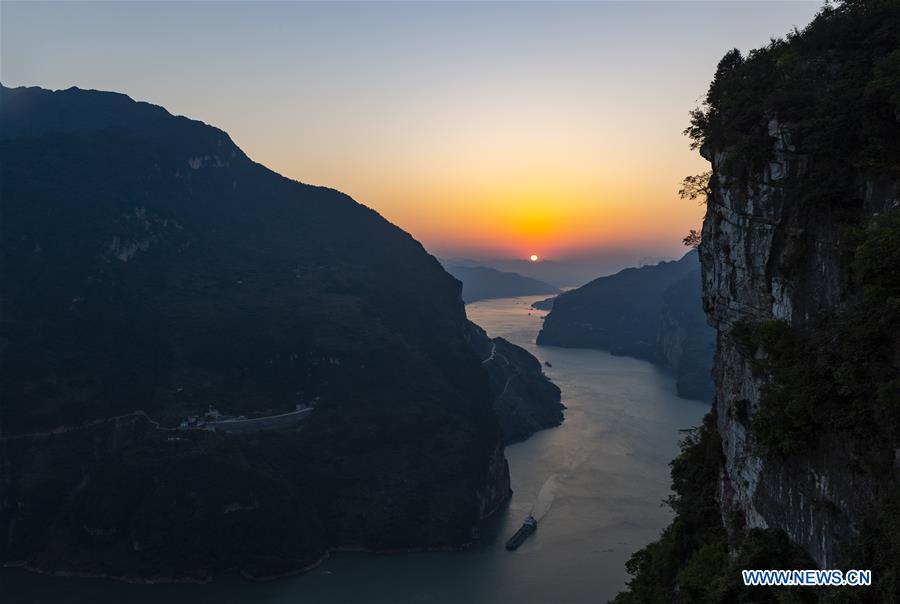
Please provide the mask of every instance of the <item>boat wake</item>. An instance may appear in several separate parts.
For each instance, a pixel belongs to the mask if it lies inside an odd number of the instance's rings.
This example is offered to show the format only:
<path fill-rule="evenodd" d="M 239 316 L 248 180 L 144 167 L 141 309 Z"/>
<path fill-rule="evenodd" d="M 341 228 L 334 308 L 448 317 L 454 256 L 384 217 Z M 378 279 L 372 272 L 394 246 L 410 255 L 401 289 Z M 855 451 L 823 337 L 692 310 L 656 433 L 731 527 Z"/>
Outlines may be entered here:
<path fill-rule="evenodd" d="M 560 474 L 552 474 L 545 482 L 542 486 L 540 491 L 533 504 L 530 514 L 536 521 L 542 520 L 550 510 L 556 495 L 557 489 L 557 482 Z"/>

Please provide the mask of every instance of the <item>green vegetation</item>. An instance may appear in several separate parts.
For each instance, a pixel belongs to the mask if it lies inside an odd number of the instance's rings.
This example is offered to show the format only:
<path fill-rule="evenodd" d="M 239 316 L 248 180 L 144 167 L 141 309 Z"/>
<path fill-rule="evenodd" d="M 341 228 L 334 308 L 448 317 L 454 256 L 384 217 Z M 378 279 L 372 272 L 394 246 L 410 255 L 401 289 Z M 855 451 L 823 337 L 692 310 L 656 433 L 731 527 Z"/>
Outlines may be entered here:
<path fill-rule="evenodd" d="M 690 431 L 681 444 L 681 454 L 672 463 L 673 495 L 666 501 L 676 514 L 673 522 L 663 533 L 660 539 L 635 553 L 626 565 L 631 577 L 627 590 L 616 597 L 613 604 L 628 604 L 670 602 L 727 603 L 738 602 L 817 602 L 814 590 L 751 588 L 743 587 L 740 570 L 745 569 L 784 568 L 789 569 L 814 568 L 814 563 L 779 530 L 741 530 L 739 526 L 732 526 L 733 558 L 716 497 L 716 488 L 722 456 L 715 414 L 706 415 L 703 425 Z"/>
<path fill-rule="evenodd" d="M 691 229 L 682 241 L 685 246 L 694 249 L 698 249 L 702 241 L 702 234 L 695 229 Z"/>
<path fill-rule="evenodd" d="M 703 583 L 713 589 L 709 581 L 696 582 L 696 570 L 709 577 L 711 568 L 720 570 L 726 563 L 726 536 L 716 500 L 716 488 L 719 469 L 722 459 L 721 444 L 716 426 L 715 413 L 706 416 L 702 425 L 690 431 L 681 442 L 681 453 L 671 464 L 673 493 L 666 502 L 676 514 L 672 524 L 666 528 L 659 540 L 636 552 L 627 563 L 627 569 L 632 578 L 628 584 L 629 590 L 620 594 L 615 600 L 616 604 L 669 601 L 672 593 L 683 586 L 691 592 L 704 591 Z"/>
<path fill-rule="evenodd" d="M 687 176 L 683 179 L 679 195 L 681 199 L 697 200 L 699 197 L 701 205 L 705 204 L 710 193 L 710 181 L 712 170 L 700 174 Z"/>
<path fill-rule="evenodd" d="M 768 375 L 772 381 L 763 389 L 760 408 L 752 421 L 752 428 L 759 442 L 768 449 L 783 454 L 789 454 L 808 449 L 815 440 L 819 426 L 817 420 L 818 404 L 830 395 L 827 372 L 805 348 L 810 343 L 784 322 L 773 320 L 754 325 L 742 324 L 735 328 L 733 335 L 753 356 L 760 347 L 766 352 L 765 360 L 755 360 L 754 373 L 758 375 Z"/>
<path fill-rule="evenodd" d="M 874 218 L 868 227 L 860 232 L 853 256 L 852 266 L 857 295 L 843 310 L 831 314 L 808 326 L 792 327 L 782 321 L 768 321 L 756 325 L 738 324 L 731 334 L 753 357 L 760 348 L 765 354 L 757 363 L 757 371 L 771 380 L 763 390 L 759 410 L 751 424 L 759 443 L 770 453 L 787 455 L 809 451 L 824 430 L 838 430 L 849 435 L 863 457 L 877 443 L 895 442 L 900 434 L 900 382 L 895 358 L 900 332 L 900 278 L 896 267 L 900 265 L 900 215 L 890 214 Z"/>
<path fill-rule="evenodd" d="M 737 50 L 729 51 L 720 62 L 703 106 L 693 112 L 686 133 L 707 158 L 716 155 L 715 176 L 732 181 L 733 191 L 757 181 L 776 151 L 774 134 L 781 137 L 780 151 L 803 167 L 783 182 L 789 213 L 836 225 L 841 233 L 839 256 L 852 281 L 841 306 L 803 326 L 774 321 L 736 324 L 729 335 L 752 361 L 756 377 L 766 377 L 758 411 L 751 416 L 748 401 L 736 401 L 737 418 L 751 429 L 762 454 L 775 463 L 790 458 L 801 461 L 820 445 L 823 434 L 846 439 L 853 471 L 872 478 L 878 489 L 867 511 L 853 519 L 861 533 L 847 547 L 843 568 L 871 568 L 875 586 L 862 589 L 746 589 L 740 582 L 740 568 L 812 568 L 815 564 L 796 549 L 782 531 L 745 530 L 738 518 L 723 522 L 715 495 L 722 455 L 711 417 L 683 443 L 681 456 L 672 464 L 675 519 L 656 542 L 637 552 L 628 563 L 629 589 L 614 600 L 617 604 L 648 602 L 900 602 L 900 494 L 894 462 L 896 443 L 900 441 L 900 236 L 900 213 L 866 206 L 862 183 L 893 183 L 900 177 L 900 4 L 894 0 L 850 0 L 825 6 L 809 26 L 744 56 Z M 787 233 L 781 265 L 771 267 L 787 280 L 808 274 L 820 243 L 803 233 Z M 694 200 L 703 194 L 702 175 L 684 180 L 681 196 Z M 699 240 L 689 235 L 684 241 L 690 246 Z M 876 199 L 895 197 L 874 193 Z"/>
<path fill-rule="evenodd" d="M 261 577 L 301 569 L 335 545 L 388 549 L 454 546 L 469 542 L 480 514 L 506 494 L 506 468 L 488 465 L 502 442 L 487 375 L 472 347 L 458 283 L 411 237 L 339 191 L 292 182 L 247 159 L 223 132 L 114 93 L 0 88 L 0 199 L 0 276 L 3 320 L 0 335 L 0 425 L 4 436 L 37 433 L 140 411 L 170 427 L 211 404 L 231 415 L 268 415 L 316 400 L 316 410 L 299 431 L 190 439 L 176 433 L 126 428 L 135 422 L 110 420 L 66 433 L 4 440 L 0 491 L 0 562 L 26 561 L 45 570 L 90 572 L 146 578 L 207 575 L 234 570 Z M 216 169 L 194 168 L 200 158 L 215 158 Z"/>
<path fill-rule="evenodd" d="M 859 284 L 863 289 L 865 295 L 871 302 L 889 303 L 896 300 L 900 291 L 900 218 L 900 214 L 895 213 L 877 217 L 871 221 L 868 229 L 859 237 L 861 240 L 855 251 L 852 267 Z"/>
<path fill-rule="evenodd" d="M 708 604 L 758 603 L 798 604 L 803 603 L 842 604 L 895 601 L 900 585 L 900 572 L 897 567 L 900 556 L 900 490 L 885 497 L 861 523 L 861 535 L 844 568 L 869 568 L 873 570 L 874 586 L 860 589 L 744 587 L 741 577 L 741 569 L 810 569 L 816 566 L 806 553 L 792 543 L 783 531 L 776 529 L 745 529 L 738 518 L 732 519 L 726 532 L 716 495 L 719 468 L 722 461 L 721 443 L 714 413 L 706 416 L 703 425 L 690 431 L 681 444 L 681 454 L 671 463 L 674 494 L 666 501 L 676 514 L 673 522 L 663 532 L 659 540 L 636 552 L 626 565 L 631 576 L 627 590 L 619 594 L 611 604 L 701 603 Z"/>
<path fill-rule="evenodd" d="M 706 204 L 711 192 L 709 183 L 713 171 L 707 171 L 701 174 L 688 176 L 683 179 L 679 195 L 681 199 L 698 200 L 701 205 Z M 697 249 L 700 245 L 702 241 L 702 236 L 700 232 L 692 228 L 682 240 L 684 245 L 693 249 Z"/>
<path fill-rule="evenodd" d="M 744 323 L 735 326 L 731 334 L 748 355 L 758 358 L 756 370 L 771 380 L 761 393 L 760 408 L 749 424 L 764 455 L 791 456 L 808 454 L 816 447 L 822 434 L 841 434 L 848 438 L 858 470 L 881 477 L 883 486 L 865 517 L 858 520 L 860 535 L 851 546 L 847 568 L 871 568 L 877 585 L 869 592 L 823 592 L 822 602 L 894 601 L 900 591 L 900 488 L 893 479 L 894 445 L 900 436 L 900 376 L 897 365 L 897 351 L 900 347 L 900 282 L 896 269 L 900 252 L 900 215 L 895 213 L 875 217 L 856 234 L 851 264 L 856 294 L 843 309 L 805 327 L 792 327 L 782 321 L 769 321 L 754 325 Z"/>
<path fill-rule="evenodd" d="M 766 47 L 754 50 L 745 57 L 736 49 L 729 51 L 720 62 L 703 106 L 692 112 L 690 125 L 685 132 L 693 141 L 692 147 L 729 151 L 730 165 L 719 167 L 737 177 L 760 169 L 771 157 L 772 145 L 768 123 L 773 119 L 787 127 L 797 152 L 814 156 L 803 192 L 818 204 L 826 200 L 839 202 L 854 185 L 853 171 L 869 170 L 896 175 L 900 168 L 894 160 L 900 153 L 898 118 L 900 111 L 900 49 L 898 45 L 900 17 L 894 0 L 848 0 L 837 5 L 828 4 L 804 30 L 791 32 L 785 39 L 773 39 Z"/>

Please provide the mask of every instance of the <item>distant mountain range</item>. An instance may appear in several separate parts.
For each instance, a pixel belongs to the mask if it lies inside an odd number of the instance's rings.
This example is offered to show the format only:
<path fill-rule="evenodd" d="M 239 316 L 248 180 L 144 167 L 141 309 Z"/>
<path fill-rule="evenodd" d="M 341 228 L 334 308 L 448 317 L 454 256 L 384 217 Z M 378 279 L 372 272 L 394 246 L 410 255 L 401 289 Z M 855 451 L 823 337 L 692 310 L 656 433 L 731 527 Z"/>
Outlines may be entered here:
<path fill-rule="evenodd" d="M 679 260 L 623 270 L 613 275 L 596 279 L 581 287 L 564 293 L 552 300 L 541 301 L 536 308 L 551 309 L 537 338 L 537 344 L 604 349 L 616 354 L 633 356 L 666 366 L 675 371 L 678 393 L 684 397 L 709 399 L 712 395 L 713 382 L 710 375 L 714 345 L 714 331 L 707 325 L 700 298 L 701 287 L 698 254 L 693 250 Z"/>
<path fill-rule="evenodd" d="M 541 260 L 534 262 L 526 259 L 494 258 L 481 259 L 461 258 L 446 258 L 440 260 L 445 266 L 466 267 L 488 267 L 504 272 L 509 272 L 540 281 L 559 289 L 578 287 L 600 276 L 610 275 L 628 266 L 642 266 L 651 260 L 646 257 L 639 259 L 632 254 L 610 253 L 610 255 L 589 260 Z"/>
<path fill-rule="evenodd" d="M 482 266 L 469 266 L 445 264 L 444 268 L 452 275 L 461 281 L 463 285 L 462 292 L 463 301 L 467 303 L 483 299 L 545 294 L 554 294 L 559 292 L 558 288 L 541 281 L 510 272 L 500 271 L 493 268 Z"/>
<path fill-rule="evenodd" d="M 491 338 L 467 320 L 458 282 L 408 234 L 341 192 L 291 181 L 250 160 L 223 131 L 112 92 L 0 87 L 0 449 L 0 564 L 19 561 L 39 570 L 153 580 L 204 579 L 221 571 L 265 578 L 305 569 L 336 546 L 383 550 L 461 546 L 473 540 L 479 522 L 510 495 L 509 476 L 502 445 L 562 420 L 558 392 L 528 352 Z M 310 405 L 313 409 L 299 429 L 247 435 L 176 429 L 184 418 L 206 412 L 210 405 L 231 416 L 267 417 Z M 507 395 L 495 385 L 510 382 Z"/>

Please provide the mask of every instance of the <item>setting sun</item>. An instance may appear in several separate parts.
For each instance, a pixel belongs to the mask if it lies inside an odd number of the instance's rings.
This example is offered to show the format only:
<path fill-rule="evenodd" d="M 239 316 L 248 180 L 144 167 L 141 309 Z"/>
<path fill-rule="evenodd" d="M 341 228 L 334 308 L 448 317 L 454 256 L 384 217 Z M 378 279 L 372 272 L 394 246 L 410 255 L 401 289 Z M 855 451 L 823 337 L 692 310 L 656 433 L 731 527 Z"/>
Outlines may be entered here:
<path fill-rule="evenodd" d="M 530 261 L 533 262 L 537 262 L 539 258 L 536 254 L 532 254 L 530 257 Z"/>

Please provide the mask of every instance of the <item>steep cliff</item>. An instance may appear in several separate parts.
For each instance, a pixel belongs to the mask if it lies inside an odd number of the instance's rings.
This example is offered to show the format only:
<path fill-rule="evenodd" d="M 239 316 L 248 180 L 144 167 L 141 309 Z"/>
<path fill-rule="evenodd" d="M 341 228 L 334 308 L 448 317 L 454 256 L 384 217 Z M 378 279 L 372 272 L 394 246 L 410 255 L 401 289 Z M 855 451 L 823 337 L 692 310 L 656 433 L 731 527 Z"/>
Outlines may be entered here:
<path fill-rule="evenodd" d="M 74 89 L 0 88 L 0 315 L 0 562 L 23 562 L 50 571 L 95 573 L 136 578 L 203 578 L 223 570 L 265 576 L 302 569 L 335 545 L 379 549 L 462 546 L 474 538 L 479 521 L 509 495 L 509 481 L 488 373 L 472 346 L 459 284 L 412 237 L 342 193 L 289 180 L 250 160 L 223 131 L 118 94 Z M 242 436 L 171 429 L 211 405 L 230 415 L 265 416 L 312 404 L 314 410 L 299 430 Z"/>
<path fill-rule="evenodd" d="M 709 108 L 702 118 L 701 152 L 712 166 L 701 247 L 704 308 L 718 334 L 715 367 L 717 417 L 724 455 L 719 494 L 723 517 L 743 528 L 779 528 L 825 569 L 847 563 L 867 521 L 894 492 L 894 450 L 898 444 L 895 420 L 880 407 L 880 386 L 894 383 L 898 369 L 897 316 L 891 309 L 897 296 L 886 272 L 871 277 L 871 267 L 860 264 L 874 239 L 893 237 L 891 218 L 875 219 L 900 209 L 900 124 L 900 97 L 884 83 L 898 83 L 898 45 L 896 4 L 860 1 L 823 13 L 805 32 L 744 59 L 734 53 L 725 57 L 713 84 Z M 898 252 L 886 246 L 878 263 L 894 261 Z M 866 288 L 867 282 L 889 290 L 875 296 Z"/>
<path fill-rule="evenodd" d="M 741 602 L 770 600 L 900 602 L 900 332 L 900 100 L 900 4 L 879 0 L 857 0 L 825 7 L 807 28 L 744 56 L 734 49 L 721 60 L 703 107 L 694 112 L 687 132 L 711 166 L 700 249 L 705 312 L 717 332 L 714 372 L 716 390 L 713 413 L 673 466 L 675 520 L 659 541 L 635 554 L 628 566 L 634 580 L 617 602 L 682 601 Z M 791 564 L 835 569 L 872 568 L 874 587 L 855 590 L 746 589 L 740 581 L 741 568 L 789 568 Z M 717 514 L 701 516 L 679 504 L 694 500 Z"/>

